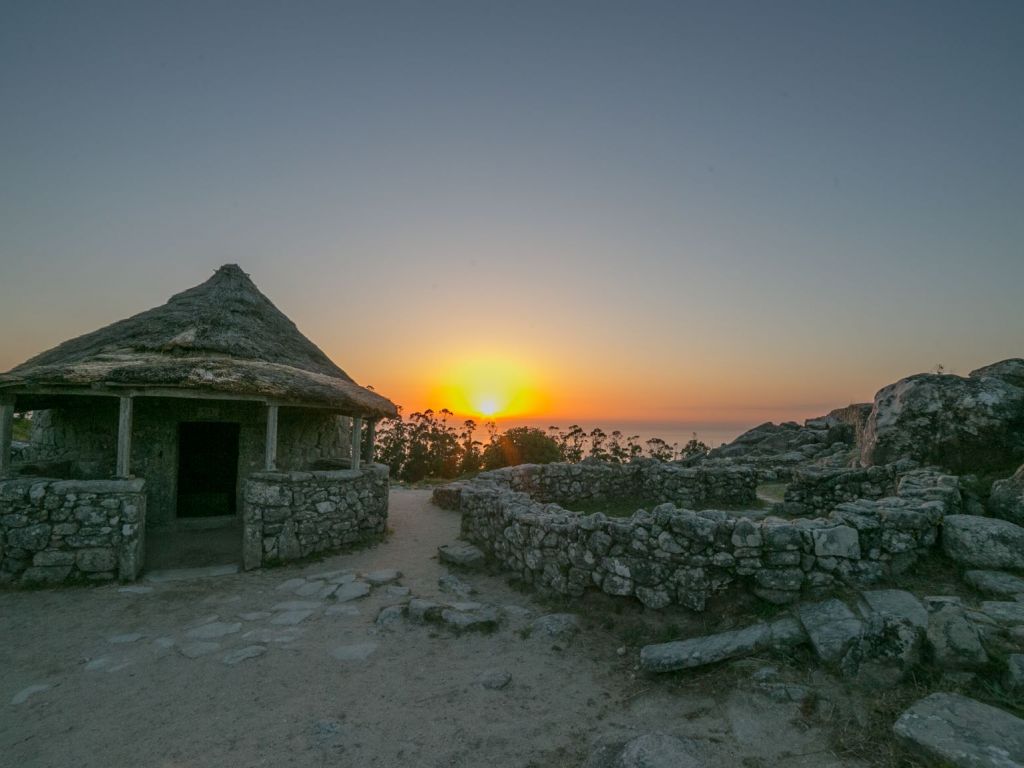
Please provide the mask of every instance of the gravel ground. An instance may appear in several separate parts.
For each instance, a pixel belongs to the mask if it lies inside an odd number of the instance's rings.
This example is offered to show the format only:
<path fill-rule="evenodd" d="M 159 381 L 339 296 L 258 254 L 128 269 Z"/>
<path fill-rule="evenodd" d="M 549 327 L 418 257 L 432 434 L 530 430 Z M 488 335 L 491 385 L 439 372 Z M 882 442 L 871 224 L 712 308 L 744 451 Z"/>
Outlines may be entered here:
<path fill-rule="evenodd" d="M 379 546 L 312 564 L 185 581 L 0 593 L 0 764 L 14 766 L 158 766 L 162 768 L 201 766 L 578 766 L 599 745 L 654 731 L 695 739 L 708 766 L 799 766 L 854 765 L 831 756 L 824 733 L 805 724 L 796 704 L 774 702 L 745 688 L 710 685 L 689 691 L 634 675 L 635 654 L 617 654 L 618 640 L 585 615 L 583 632 L 564 644 L 528 631 L 534 618 L 550 611 L 530 596 L 511 589 L 500 575 L 460 574 L 477 592 L 469 599 L 501 608 L 502 622 L 495 631 L 456 633 L 444 625 L 418 624 L 399 616 L 384 627 L 376 621 L 382 609 L 415 598 L 458 600 L 439 590 L 438 579 L 447 571 L 436 559 L 437 546 L 457 539 L 459 516 L 431 506 L 428 491 L 396 489 L 391 492 L 391 536 Z M 387 569 L 401 570 L 401 578 L 383 585 L 367 575 Z"/>

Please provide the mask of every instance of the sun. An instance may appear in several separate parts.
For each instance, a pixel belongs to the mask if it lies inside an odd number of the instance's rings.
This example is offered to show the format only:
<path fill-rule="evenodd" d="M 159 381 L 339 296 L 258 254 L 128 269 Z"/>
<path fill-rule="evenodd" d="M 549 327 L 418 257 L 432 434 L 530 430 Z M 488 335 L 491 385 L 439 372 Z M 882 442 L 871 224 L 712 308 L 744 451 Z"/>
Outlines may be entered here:
<path fill-rule="evenodd" d="M 527 415 L 536 412 L 542 400 L 536 380 L 530 366 L 512 359 L 492 355 L 467 358 L 447 366 L 440 374 L 441 379 L 432 392 L 432 402 L 439 407 L 446 407 L 458 414 L 488 419 Z"/>

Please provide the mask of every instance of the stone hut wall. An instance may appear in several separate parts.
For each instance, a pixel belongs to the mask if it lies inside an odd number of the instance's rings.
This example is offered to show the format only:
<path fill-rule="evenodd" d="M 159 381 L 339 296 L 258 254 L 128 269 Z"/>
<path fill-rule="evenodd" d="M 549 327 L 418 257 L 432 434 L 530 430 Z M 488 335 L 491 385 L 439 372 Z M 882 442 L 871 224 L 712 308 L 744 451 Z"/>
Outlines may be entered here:
<path fill-rule="evenodd" d="M 382 536 L 386 529 L 388 508 L 388 469 L 385 465 L 371 464 L 355 470 L 300 472 L 261 472 L 251 475 L 245 482 L 243 517 L 243 560 L 246 569 L 256 568 L 264 563 L 294 560 L 319 552 L 338 549 Z"/>
<path fill-rule="evenodd" d="M 146 513 L 146 494 L 143 480 L 60 480 L 40 478 L 17 478 L 0 481 L 0 582 L 49 583 L 71 580 L 135 580 L 143 564 L 143 541 Z"/>
<path fill-rule="evenodd" d="M 244 478 L 264 468 L 266 407 L 256 402 L 139 397 L 135 399 L 131 464 L 133 475 L 147 480 L 149 526 L 154 529 L 174 527 L 177 507 L 178 431 L 181 422 L 206 421 L 237 423 L 240 427 L 237 496 L 241 501 Z M 31 444 L 19 455 L 15 469 L 23 474 L 82 479 L 110 478 L 115 470 L 118 403 L 113 397 L 70 398 L 67 406 L 34 413 Z M 296 408 L 279 409 L 278 466 L 281 471 L 304 470 L 319 461 L 349 461 L 351 418 Z"/>
<path fill-rule="evenodd" d="M 902 477 L 895 496 L 842 504 L 826 518 L 752 520 L 716 510 L 690 511 L 667 502 L 628 518 L 610 519 L 603 514 L 579 515 L 490 481 L 455 484 L 435 492 L 435 502 L 462 511 L 462 536 L 485 550 L 491 558 L 543 592 L 576 597 L 591 587 L 612 595 L 634 596 L 650 608 L 662 608 L 674 602 L 701 611 L 710 596 L 733 583 L 777 604 L 795 601 L 804 593 L 820 594 L 839 582 L 868 583 L 903 570 L 934 545 L 942 517 L 959 511 L 960 497 L 957 478 L 924 470 Z"/>
<path fill-rule="evenodd" d="M 784 511 L 788 515 L 820 515 L 828 513 L 841 503 L 862 499 L 876 500 L 895 494 L 898 470 L 895 464 L 862 468 L 826 468 L 804 467 L 793 470 L 791 482 L 785 493 Z"/>

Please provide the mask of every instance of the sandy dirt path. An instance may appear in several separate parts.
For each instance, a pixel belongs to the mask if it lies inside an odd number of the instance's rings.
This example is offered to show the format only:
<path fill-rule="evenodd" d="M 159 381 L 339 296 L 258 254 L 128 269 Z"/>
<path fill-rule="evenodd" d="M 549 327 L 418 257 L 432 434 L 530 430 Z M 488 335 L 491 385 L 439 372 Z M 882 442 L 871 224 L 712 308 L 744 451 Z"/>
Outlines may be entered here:
<path fill-rule="evenodd" d="M 526 631 L 532 618 L 550 610 L 528 595 L 512 590 L 501 576 L 463 575 L 479 592 L 471 599 L 510 608 L 497 632 L 456 634 L 446 628 L 400 620 L 387 629 L 374 623 L 381 609 L 408 600 L 387 586 L 374 586 L 368 595 L 346 602 L 311 594 L 327 582 L 308 577 L 326 573 L 337 582 L 352 578 L 337 571 L 369 572 L 396 567 L 415 597 L 455 599 L 440 592 L 437 579 L 446 572 L 436 559 L 437 546 L 457 539 L 458 515 L 434 508 L 426 491 L 395 489 L 391 495 L 391 536 L 379 546 L 315 563 L 193 581 L 138 585 L 153 591 L 123 591 L 123 585 L 0 593 L 0 765 L 24 767 L 199 766 L 578 766 L 596 745 L 656 730 L 698 739 L 708 766 L 847 765 L 830 755 L 823 734 L 802 724 L 796 705 L 774 703 L 742 689 L 681 693 L 658 681 L 634 678 L 635 654 L 617 655 L 618 639 L 584 614 L 584 631 L 562 651 Z M 510 673 L 512 681 L 499 690 L 481 686 L 480 677 L 494 671 Z"/>

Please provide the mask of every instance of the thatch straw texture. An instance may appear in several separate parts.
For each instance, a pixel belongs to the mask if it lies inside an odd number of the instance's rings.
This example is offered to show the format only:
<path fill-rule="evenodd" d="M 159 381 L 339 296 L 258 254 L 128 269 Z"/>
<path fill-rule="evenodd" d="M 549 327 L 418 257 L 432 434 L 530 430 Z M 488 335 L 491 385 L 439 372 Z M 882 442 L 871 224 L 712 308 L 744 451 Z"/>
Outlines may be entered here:
<path fill-rule="evenodd" d="M 224 265 L 205 283 L 175 295 L 166 304 L 63 343 L 0 375 L 0 391 L 30 391 L 32 387 L 74 387 L 106 385 L 113 387 L 161 388 L 262 397 L 282 402 L 330 407 L 352 415 L 389 416 L 397 412 L 390 400 L 359 386 L 296 328 L 295 324 L 280 312 L 237 265 Z"/>

